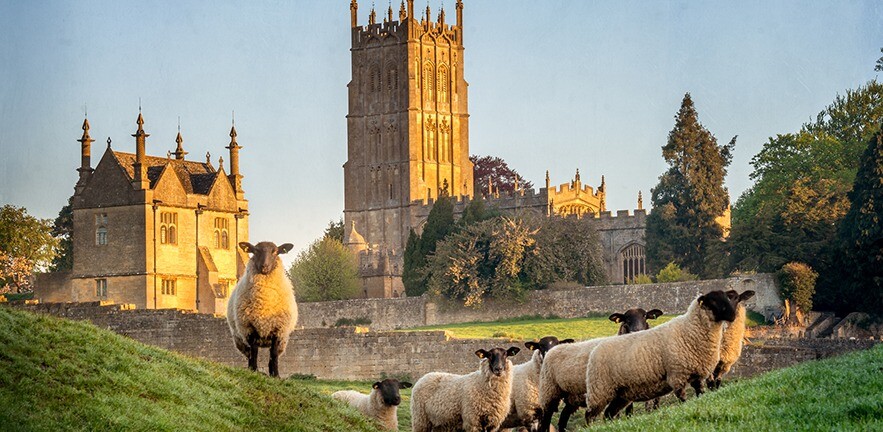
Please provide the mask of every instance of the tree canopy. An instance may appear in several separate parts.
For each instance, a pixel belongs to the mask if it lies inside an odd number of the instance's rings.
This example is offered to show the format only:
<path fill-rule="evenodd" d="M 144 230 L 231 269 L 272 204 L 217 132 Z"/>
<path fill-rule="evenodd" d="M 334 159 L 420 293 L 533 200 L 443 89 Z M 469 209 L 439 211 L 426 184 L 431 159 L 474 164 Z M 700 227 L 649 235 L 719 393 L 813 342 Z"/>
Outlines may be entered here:
<path fill-rule="evenodd" d="M 55 256 L 58 243 L 51 235 L 52 223 L 47 219 L 38 219 L 28 214 L 26 209 L 10 205 L 0 206 L 0 290 L 14 290 L 19 292 L 29 289 L 29 278 L 35 269 L 40 270 L 47 269 Z"/>
<path fill-rule="evenodd" d="M 358 264 L 354 255 L 338 240 L 329 236 L 323 236 L 299 254 L 288 271 L 288 275 L 293 285 L 299 301 L 305 302 L 339 300 L 359 297 L 360 293 L 358 279 Z"/>
<path fill-rule="evenodd" d="M 494 191 L 498 191 L 502 193 L 512 193 L 515 189 L 516 179 L 520 189 L 529 189 L 533 188 L 533 184 L 522 177 L 518 172 L 513 169 L 502 159 L 498 157 L 470 155 L 470 160 L 473 164 L 473 172 L 474 190 L 477 195 L 482 194 L 489 195 L 488 186 L 489 182 L 493 185 Z"/>
<path fill-rule="evenodd" d="M 723 184 L 735 144 L 735 136 L 727 145 L 719 146 L 715 137 L 699 123 L 698 116 L 689 93 L 687 93 L 675 118 L 675 125 L 669 134 L 667 143 L 662 148 L 663 157 L 669 166 L 668 170 L 660 176 L 658 185 L 652 189 L 653 212 L 648 216 L 646 232 L 648 263 L 650 269 L 659 270 L 671 261 L 677 263 L 692 273 L 705 277 L 717 276 L 718 265 L 710 261 L 715 254 L 710 253 L 723 236 L 723 229 L 716 220 L 729 206 L 729 195 Z"/>

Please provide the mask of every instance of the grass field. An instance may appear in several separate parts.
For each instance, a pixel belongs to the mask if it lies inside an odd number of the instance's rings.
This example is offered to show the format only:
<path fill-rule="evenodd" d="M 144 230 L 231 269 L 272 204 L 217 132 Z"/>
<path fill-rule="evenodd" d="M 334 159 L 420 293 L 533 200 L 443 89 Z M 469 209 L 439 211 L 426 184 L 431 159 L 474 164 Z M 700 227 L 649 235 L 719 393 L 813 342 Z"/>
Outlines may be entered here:
<path fill-rule="evenodd" d="M 55 431 L 75 430 L 212 431 L 248 430 L 253 431 L 287 430 L 292 431 L 376 431 L 375 426 L 355 412 L 319 395 L 325 392 L 315 386 L 305 386 L 294 380 L 277 380 L 246 370 L 193 359 L 141 344 L 89 324 L 36 315 L 0 306 L 0 430 Z"/>

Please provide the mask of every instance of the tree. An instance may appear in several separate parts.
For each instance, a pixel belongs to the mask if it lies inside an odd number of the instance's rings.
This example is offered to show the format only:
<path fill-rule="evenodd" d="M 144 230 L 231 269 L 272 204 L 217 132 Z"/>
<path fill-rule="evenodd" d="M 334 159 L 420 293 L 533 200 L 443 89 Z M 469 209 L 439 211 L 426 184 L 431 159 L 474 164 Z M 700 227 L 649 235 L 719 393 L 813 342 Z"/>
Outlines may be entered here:
<path fill-rule="evenodd" d="M 876 61 L 875 70 L 876 71 L 883 71 L 883 56 L 882 56 Z M 883 53 L 883 48 L 881 48 L 881 53 Z"/>
<path fill-rule="evenodd" d="M 478 196 L 480 194 L 489 195 L 488 185 L 489 181 L 493 186 L 494 190 L 503 193 L 510 193 L 515 191 L 516 179 L 520 189 L 529 189 L 533 188 L 533 184 L 525 179 L 513 169 L 509 167 L 505 161 L 498 157 L 470 155 L 470 161 L 474 164 L 473 172 L 474 190 Z"/>
<path fill-rule="evenodd" d="M 68 204 L 62 207 L 53 223 L 51 234 L 58 242 L 58 247 L 57 254 L 53 259 L 50 267 L 52 271 L 64 271 L 73 269 L 73 244 L 72 240 L 73 230 L 72 198 L 68 200 Z"/>
<path fill-rule="evenodd" d="M 785 301 L 785 318 L 787 323 L 794 324 L 802 324 L 804 315 L 812 309 L 812 298 L 815 292 L 816 281 L 819 275 L 811 267 L 803 263 L 795 262 L 789 262 L 783 266 L 777 273 L 781 296 Z"/>
<path fill-rule="evenodd" d="M 522 221 L 505 217 L 500 217 L 476 223 L 452 234 L 439 244 L 435 255 L 430 258 L 427 264 L 430 276 L 428 285 L 430 293 L 462 301 L 466 307 L 479 307 L 487 297 L 500 298 L 518 297 L 526 291 L 521 279 L 525 257 L 532 249 L 535 243 L 533 235 L 537 232 Z"/>
<path fill-rule="evenodd" d="M 695 280 L 699 277 L 682 269 L 675 263 L 671 262 L 659 271 L 656 276 L 656 283 L 662 283 L 679 282 Z"/>
<path fill-rule="evenodd" d="M 438 242 L 444 238 L 455 229 L 453 208 L 453 204 L 448 196 L 442 195 L 435 202 L 428 216 L 422 234 L 418 235 L 411 229 L 404 253 L 403 282 L 407 296 L 418 296 L 427 291 L 427 283 L 431 275 L 426 267 L 427 257 L 435 253 Z"/>
<path fill-rule="evenodd" d="M 551 216 L 553 217 L 538 219 L 538 230 L 535 236 L 536 248 L 525 256 L 524 273 L 524 284 L 532 288 L 543 288 L 554 282 L 576 282 L 583 285 L 599 285 L 607 282 L 606 274 L 599 235 L 586 218 Z"/>
<path fill-rule="evenodd" d="M 712 272 L 718 266 L 710 261 L 710 252 L 714 243 L 721 241 L 723 230 L 716 220 L 726 210 L 729 203 L 729 195 L 723 183 L 735 144 L 736 136 L 727 145 L 719 146 L 715 137 L 699 123 L 697 113 L 688 92 L 684 98 L 666 145 L 662 147 L 664 158 L 670 167 L 660 178 L 659 184 L 652 190 L 653 211 L 647 219 L 646 233 L 648 264 L 651 269 L 659 269 L 669 262 L 677 262 L 691 272 L 704 277 L 718 276 Z"/>
<path fill-rule="evenodd" d="M 472 224 L 493 218 L 499 216 L 500 212 L 495 208 L 490 208 L 486 205 L 485 200 L 478 197 L 476 197 L 467 205 L 462 214 L 460 219 L 457 222 L 457 226 L 461 228 Z"/>
<path fill-rule="evenodd" d="M 849 194 L 850 207 L 840 226 L 839 235 L 845 273 L 843 278 L 846 282 L 840 296 L 848 302 L 844 306 L 878 315 L 883 315 L 883 260 L 883 124 L 877 134 L 869 139 L 867 147 L 861 159 L 861 163 L 852 190 Z"/>
<path fill-rule="evenodd" d="M 314 242 L 304 251 L 299 254 L 288 271 L 288 276 L 292 283 L 297 294 L 298 300 L 308 302 L 338 300 L 354 298 L 359 296 L 358 271 L 358 265 L 354 256 L 341 242 L 333 238 L 324 236 Z"/>
<path fill-rule="evenodd" d="M 47 269 L 55 255 L 58 242 L 51 235 L 51 221 L 43 219 L 38 219 L 28 214 L 25 208 L 20 208 L 10 205 L 5 205 L 0 210 L 0 290 L 13 290 L 20 292 L 30 289 L 29 279 L 34 270 L 43 270 Z"/>
<path fill-rule="evenodd" d="M 324 237 L 335 239 L 342 243 L 346 240 L 344 240 L 345 231 L 344 226 L 343 219 L 339 219 L 337 222 L 333 221 L 329 221 L 328 225 L 325 230 Z"/>

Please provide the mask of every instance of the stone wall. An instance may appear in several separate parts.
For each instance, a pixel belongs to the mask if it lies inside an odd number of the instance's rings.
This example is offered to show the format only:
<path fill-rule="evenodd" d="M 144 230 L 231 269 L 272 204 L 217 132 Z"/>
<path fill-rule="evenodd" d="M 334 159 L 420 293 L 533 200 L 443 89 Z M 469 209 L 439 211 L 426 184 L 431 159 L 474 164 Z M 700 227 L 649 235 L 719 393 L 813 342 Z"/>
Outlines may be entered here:
<path fill-rule="evenodd" d="M 366 332 L 351 328 L 330 329 L 314 328 L 299 330 L 293 333 L 286 353 L 280 359 L 280 373 L 284 376 L 295 374 L 312 375 L 324 379 L 371 380 L 384 376 L 405 377 L 414 381 L 431 370 L 465 374 L 475 369 L 478 361 L 474 354 L 478 348 L 521 346 L 521 342 L 510 342 L 502 340 L 461 340 L 449 338 L 444 331 L 426 331 Z M 188 355 L 238 367 L 245 367 L 246 360 L 234 347 L 224 318 L 178 310 L 138 310 L 129 305 L 106 305 L 95 302 L 79 304 L 51 304 L 19 305 L 22 309 L 74 319 L 91 321 L 95 325 L 129 337 L 135 340 Z M 744 349 L 743 357 L 733 370 L 732 376 L 745 377 L 788 366 L 804 361 L 836 355 L 849 351 L 870 348 L 875 342 L 868 340 L 860 341 L 821 339 L 790 339 L 768 340 L 756 339 Z M 529 358 L 525 350 L 514 358 L 515 363 L 526 362 Z M 267 351 L 262 349 L 260 363 L 264 369 L 267 363 Z"/>
<path fill-rule="evenodd" d="M 528 315 L 558 316 L 564 318 L 582 317 L 589 313 L 610 313 L 640 306 L 646 309 L 658 308 L 669 314 L 681 314 L 699 294 L 714 290 L 756 290 L 756 296 L 748 302 L 748 307 L 767 316 L 774 315 L 782 308 L 773 277 L 767 273 L 716 280 L 642 285 L 615 285 L 541 290 L 529 292 L 524 302 L 506 301 L 488 301 L 478 310 L 423 297 L 400 299 L 363 299 L 329 302 L 299 303 L 299 326 L 306 328 L 332 327 L 340 318 L 370 320 L 371 330 L 386 330 L 477 321 L 492 321 Z"/>

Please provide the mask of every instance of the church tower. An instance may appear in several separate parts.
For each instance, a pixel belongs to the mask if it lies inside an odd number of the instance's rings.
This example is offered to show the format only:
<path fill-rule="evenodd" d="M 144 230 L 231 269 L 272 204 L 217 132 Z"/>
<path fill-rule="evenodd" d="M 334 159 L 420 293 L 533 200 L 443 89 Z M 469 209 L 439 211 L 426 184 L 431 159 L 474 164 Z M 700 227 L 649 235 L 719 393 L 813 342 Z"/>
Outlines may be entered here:
<path fill-rule="evenodd" d="M 402 1 L 395 21 L 392 6 L 382 15 L 383 22 L 379 22 L 377 13 L 371 9 L 367 25 L 358 25 L 358 2 L 353 0 L 350 5 L 352 78 L 349 84 L 349 112 L 347 116 L 348 144 L 348 161 L 344 164 L 345 196 L 344 218 L 348 241 L 354 226 L 363 237 L 368 250 L 361 255 L 384 254 L 382 258 L 375 257 L 374 261 L 382 263 L 389 258 L 389 271 L 385 274 L 394 278 L 401 276 L 401 254 L 411 228 L 421 231 L 415 210 L 442 194 L 471 197 L 473 193 L 473 168 L 469 158 L 468 133 L 467 84 L 464 78 L 463 1 L 456 1 L 456 23 L 448 25 L 443 8 L 434 18 L 428 5 L 424 13 L 415 11 L 413 0 Z M 365 291 L 368 296 L 388 296 L 389 293 L 370 293 Z"/>

